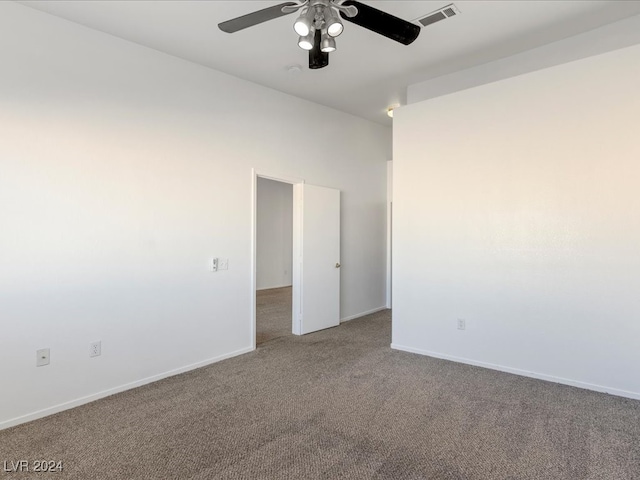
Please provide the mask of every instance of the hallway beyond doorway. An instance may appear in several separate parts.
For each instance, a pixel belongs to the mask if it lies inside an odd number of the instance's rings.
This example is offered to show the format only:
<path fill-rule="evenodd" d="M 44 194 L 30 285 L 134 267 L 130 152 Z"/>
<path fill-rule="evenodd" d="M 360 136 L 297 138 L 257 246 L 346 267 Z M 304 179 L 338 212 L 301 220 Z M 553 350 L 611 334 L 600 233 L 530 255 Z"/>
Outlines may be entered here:
<path fill-rule="evenodd" d="M 256 292 L 256 345 L 262 344 L 273 339 L 292 334 L 292 320 L 291 316 L 292 308 L 292 287 L 286 287 L 260 290 Z"/>

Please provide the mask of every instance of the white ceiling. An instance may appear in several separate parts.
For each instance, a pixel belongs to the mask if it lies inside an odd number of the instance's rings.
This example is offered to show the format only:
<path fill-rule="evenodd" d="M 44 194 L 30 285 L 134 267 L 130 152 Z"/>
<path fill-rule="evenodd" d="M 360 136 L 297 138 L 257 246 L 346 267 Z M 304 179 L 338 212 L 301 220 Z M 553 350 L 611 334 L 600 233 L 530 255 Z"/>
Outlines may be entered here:
<path fill-rule="evenodd" d="M 299 97 L 386 125 L 390 124 L 385 108 L 392 104 L 404 104 L 408 85 L 508 56 L 586 31 L 640 13 L 640 1 L 558 0 L 521 1 L 517 0 L 465 0 L 453 1 L 462 14 L 424 28 L 414 44 L 405 46 L 345 21 L 345 32 L 337 38 L 338 50 L 330 55 L 330 66 L 316 71 L 307 69 L 307 53 L 297 46 L 297 37 L 292 27 L 296 14 L 285 16 L 233 34 L 222 33 L 216 26 L 220 22 L 277 4 L 283 1 L 99 0 L 39 0 L 20 3 L 145 46 Z M 449 4 L 452 0 L 396 1 L 364 1 L 369 5 L 408 20 L 413 20 Z M 296 75 L 289 73 L 288 66 L 301 65 L 302 71 Z"/>

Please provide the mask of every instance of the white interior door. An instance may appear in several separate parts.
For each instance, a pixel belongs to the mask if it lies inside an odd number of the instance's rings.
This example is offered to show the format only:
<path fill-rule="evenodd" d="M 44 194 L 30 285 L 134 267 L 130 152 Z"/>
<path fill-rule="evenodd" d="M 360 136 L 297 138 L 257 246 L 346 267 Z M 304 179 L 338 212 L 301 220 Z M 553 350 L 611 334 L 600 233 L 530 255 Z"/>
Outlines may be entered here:
<path fill-rule="evenodd" d="M 300 205 L 294 221 L 294 227 L 300 230 L 299 240 L 294 247 L 294 258 L 297 268 L 301 287 L 294 297 L 293 305 L 296 321 L 294 321 L 294 334 L 304 334 L 336 326 L 340 324 L 340 190 L 304 184 L 296 184 L 294 188 L 294 204 Z"/>

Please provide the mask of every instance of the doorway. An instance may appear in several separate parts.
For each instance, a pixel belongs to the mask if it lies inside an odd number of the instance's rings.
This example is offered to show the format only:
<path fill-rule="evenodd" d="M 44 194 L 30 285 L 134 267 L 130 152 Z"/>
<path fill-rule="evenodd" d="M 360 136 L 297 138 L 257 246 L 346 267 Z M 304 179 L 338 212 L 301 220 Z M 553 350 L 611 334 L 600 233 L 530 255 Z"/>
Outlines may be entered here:
<path fill-rule="evenodd" d="M 258 177 L 256 188 L 256 257 L 256 346 L 278 338 L 292 334 L 293 238 L 293 184 L 262 177 Z"/>
<path fill-rule="evenodd" d="M 252 294 L 251 311 L 251 329 L 252 343 L 255 349 L 258 326 L 256 294 L 258 290 L 257 274 L 258 222 L 258 183 L 267 180 L 292 186 L 292 219 L 291 301 L 290 327 L 292 335 L 302 335 L 323 329 L 340 325 L 340 191 L 332 188 L 306 184 L 304 180 L 261 174 L 252 169 L 252 196 L 251 290 Z M 279 267 L 282 275 L 288 269 Z M 282 290 L 283 296 L 288 293 Z"/>

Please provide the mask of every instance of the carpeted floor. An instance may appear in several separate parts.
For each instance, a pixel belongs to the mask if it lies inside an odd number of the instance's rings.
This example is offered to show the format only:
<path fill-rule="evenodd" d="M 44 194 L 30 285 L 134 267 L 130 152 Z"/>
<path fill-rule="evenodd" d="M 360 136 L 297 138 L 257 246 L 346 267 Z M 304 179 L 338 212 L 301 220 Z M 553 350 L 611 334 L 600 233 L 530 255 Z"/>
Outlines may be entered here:
<path fill-rule="evenodd" d="M 273 339 L 288 335 L 292 335 L 292 286 L 272 289 L 260 290 L 256 292 L 256 345 L 260 345 Z"/>
<path fill-rule="evenodd" d="M 34 422 L 0 432 L 0 460 L 64 460 L 64 472 L 41 477 L 53 479 L 425 479 L 524 479 L 611 480 L 640 478 L 640 402 L 397 351 L 390 350 L 390 312 L 384 311 L 303 337 L 288 335 L 269 341 L 254 352 L 114 396 Z M 0 478 L 40 478 L 36 475 L 0 473 Z"/>

